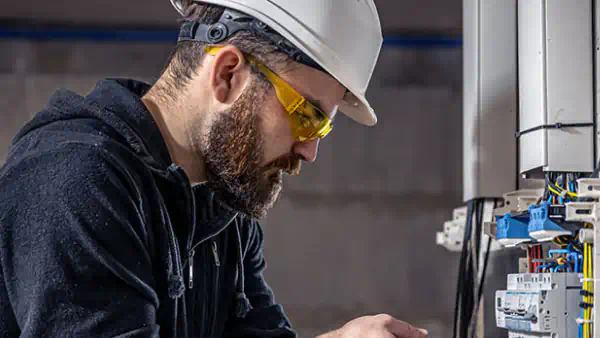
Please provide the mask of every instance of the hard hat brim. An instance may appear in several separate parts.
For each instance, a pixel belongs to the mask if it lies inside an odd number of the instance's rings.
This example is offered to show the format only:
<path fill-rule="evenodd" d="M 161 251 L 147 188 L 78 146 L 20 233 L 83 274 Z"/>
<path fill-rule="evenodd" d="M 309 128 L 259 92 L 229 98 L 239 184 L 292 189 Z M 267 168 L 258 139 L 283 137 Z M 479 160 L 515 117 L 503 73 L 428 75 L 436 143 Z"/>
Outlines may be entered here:
<path fill-rule="evenodd" d="M 361 124 L 368 126 L 373 126 L 378 123 L 377 117 L 373 109 L 369 104 L 365 97 L 358 97 L 353 93 L 350 90 L 345 96 L 343 100 L 338 103 L 338 107 L 340 112 L 349 117 L 353 120 Z"/>

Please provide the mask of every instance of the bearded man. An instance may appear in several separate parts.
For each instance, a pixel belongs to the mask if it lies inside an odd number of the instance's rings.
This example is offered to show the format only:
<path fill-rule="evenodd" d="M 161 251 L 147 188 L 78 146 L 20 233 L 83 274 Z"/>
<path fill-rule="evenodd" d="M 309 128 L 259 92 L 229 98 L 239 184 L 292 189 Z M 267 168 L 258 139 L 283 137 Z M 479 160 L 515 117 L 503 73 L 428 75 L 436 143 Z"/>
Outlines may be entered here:
<path fill-rule="evenodd" d="M 319 141 L 329 133 L 337 110 L 367 125 L 377 121 L 364 96 L 382 42 L 378 17 L 372 0 L 351 1 L 297 0 L 278 1 L 240 0 L 172 1 L 184 16 L 178 43 L 159 79 L 152 86 L 129 79 L 103 80 L 86 97 L 61 89 L 50 100 L 46 107 L 24 126 L 14 139 L 6 162 L 0 171 L 0 337 L 296 337 L 291 324 L 264 278 L 263 233 L 258 222 L 274 204 L 281 190 L 283 174 L 299 175 L 302 162 L 315 162 Z M 359 318 L 321 337 L 425 337 L 425 333 L 386 314 Z"/>

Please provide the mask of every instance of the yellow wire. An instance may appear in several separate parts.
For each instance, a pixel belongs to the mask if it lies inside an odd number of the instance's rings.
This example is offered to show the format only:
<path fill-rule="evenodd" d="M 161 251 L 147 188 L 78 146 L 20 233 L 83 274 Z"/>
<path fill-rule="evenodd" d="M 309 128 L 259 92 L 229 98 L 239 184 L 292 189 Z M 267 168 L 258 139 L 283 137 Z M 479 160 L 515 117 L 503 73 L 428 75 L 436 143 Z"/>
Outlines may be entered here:
<path fill-rule="evenodd" d="M 587 291 L 587 281 L 585 280 L 587 277 L 587 244 L 584 244 L 584 248 L 583 249 L 584 253 L 583 258 L 584 256 L 583 270 L 584 278 L 583 287 L 584 291 Z M 587 325 L 584 321 L 583 326 L 583 336 L 584 338 L 588 338 L 587 329 Z M 588 319 L 587 318 L 587 310 L 588 309 L 584 308 L 583 317 L 584 320 Z M 587 301 L 587 296 L 584 296 L 583 301 L 585 304 Z"/>
<path fill-rule="evenodd" d="M 593 278 L 592 251 L 591 245 L 586 243 L 584 246 L 584 262 L 583 267 L 584 275 L 584 279 L 590 279 Z M 583 338 L 591 338 L 592 329 L 590 322 L 583 323 Z M 586 280 L 584 280 L 584 290 L 589 292 L 588 294 L 593 292 L 593 282 Z M 592 308 L 584 308 L 584 320 L 588 321 L 592 320 L 591 319 Z M 584 298 L 584 302 L 589 304 L 593 304 L 593 297 L 585 295 Z"/>
<path fill-rule="evenodd" d="M 560 190 L 558 191 L 565 192 L 570 196 L 574 197 L 578 197 L 578 194 L 564 189 L 556 184 L 557 183 L 553 183 L 554 187 L 555 187 Z M 552 191 L 556 194 L 558 195 L 562 195 L 562 193 L 558 192 L 557 193 L 555 189 L 554 192 L 552 186 L 549 185 L 548 187 L 550 191 Z"/>
<path fill-rule="evenodd" d="M 548 186 L 548 189 L 553 193 L 558 196 L 563 196 L 562 193 L 552 188 L 552 186 Z"/>
<path fill-rule="evenodd" d="M 564 248 L 565 246 L 566 248 L 567 244 L 563 242 L 558 238 L 560 237 L 556 237 L 553 241 L 555 244 L 559 246 Z"/>
<path fill-rule="evenodd" d="M 591 248 L 589 243 L 588 245 L 588 278 L 592 278 L 591 259 Z M 587 291 L 592 292 L 593 283 L 590 281 L 588 281 L 588 286 Z M 587 320 L 591 320 L 591 313 L 592 309 L 588 308 Z M 591 326 L 589 322 L 588 325 L 588 334 L 591 338 Z M 592 303 L 592 297 L 588 295 L 588 299 L 587 301 L 588 303 Z"/>
<path fill-rule="evenodd" d="M 588 278 L 588 258 L 587 251 L 588 249 L 587 244 L 584 244 L 584 253 L 583 272 L 584 278 L 583 287 L 584 291 L 587 291 L 587 282 L 586 278 Z M 589 338 L 588 331 L 588 326 L 586 322 L 584 322 L 583 325 L 583 337 L 585 338 Z M 587 320 L 588 313 L 588 309 L 584 307 L 583 318 L 585 320 Z M 584 296 L 583 301 L 585 303 L 587 303 L 587 296 Z"/>

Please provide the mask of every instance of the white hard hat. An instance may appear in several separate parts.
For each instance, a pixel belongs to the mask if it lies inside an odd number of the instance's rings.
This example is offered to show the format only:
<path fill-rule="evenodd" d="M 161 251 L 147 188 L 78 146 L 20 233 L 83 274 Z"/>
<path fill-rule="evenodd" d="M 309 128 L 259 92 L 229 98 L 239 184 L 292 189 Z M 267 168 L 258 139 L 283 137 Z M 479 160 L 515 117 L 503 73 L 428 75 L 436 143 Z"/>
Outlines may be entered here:
<path fill-rule="evenodd" d="M 339 104 L 339 110 L 354 120 L 362 124 L 371 126 L 377 124 L 377 117 L 365 97 L 368 86 L 382 46 L 383 40 L 378 13 L 373 0 L 193 0 L 197 2 L 212 4 L 240 11 L 263 22 L 274 30 L 311 58 L 346 88 L 349 92 Z M 170 0 L 179 13 L 183 14 L 183 0 Z"/>

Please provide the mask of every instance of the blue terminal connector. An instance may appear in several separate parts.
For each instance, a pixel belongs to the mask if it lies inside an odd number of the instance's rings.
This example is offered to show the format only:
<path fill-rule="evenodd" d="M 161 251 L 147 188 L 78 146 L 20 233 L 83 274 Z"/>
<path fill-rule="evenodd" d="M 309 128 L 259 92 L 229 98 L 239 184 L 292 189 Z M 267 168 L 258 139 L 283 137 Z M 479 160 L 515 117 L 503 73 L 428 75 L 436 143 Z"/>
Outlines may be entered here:
<path fill-rule="evenodd" d="M 528 231 L 529 215 L 525 213 L 516 215 L 507 214 L 497 220 L 497 232 L 496 236 L 499 243 L 505 246 L 513 246 L 522 243 L 532 241 Z"/>
<path fill-rule="evenodd" d="M 570 231 L 566 230 L 550 219 L 548 210 L 549 206 L 549 202 L 542 202 L 540 206 L 530 206 L 529 211 L 530 217 L 528 226 L 529 236 L 539 241 L 549 241 L 556 237 L 566 235 L 571 235 Z"/>

